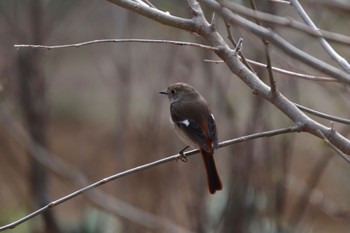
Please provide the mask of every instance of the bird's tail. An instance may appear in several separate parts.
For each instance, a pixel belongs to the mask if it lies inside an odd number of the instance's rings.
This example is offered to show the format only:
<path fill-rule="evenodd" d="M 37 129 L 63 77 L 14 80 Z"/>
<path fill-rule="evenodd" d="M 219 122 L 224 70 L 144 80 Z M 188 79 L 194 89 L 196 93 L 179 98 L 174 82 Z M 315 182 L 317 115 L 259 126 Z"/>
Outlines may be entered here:
<path fill-rule="evenodd" d="M 222 190 L 222 183 L 217 171 L 213 155 L 213 152 L 207 152 L 202 149 L 201 150 L 202 157 L 204 162 L 207 175 L 207 176 L 209 191 L 212 195 L 213 194 L 218 190 Z"/>

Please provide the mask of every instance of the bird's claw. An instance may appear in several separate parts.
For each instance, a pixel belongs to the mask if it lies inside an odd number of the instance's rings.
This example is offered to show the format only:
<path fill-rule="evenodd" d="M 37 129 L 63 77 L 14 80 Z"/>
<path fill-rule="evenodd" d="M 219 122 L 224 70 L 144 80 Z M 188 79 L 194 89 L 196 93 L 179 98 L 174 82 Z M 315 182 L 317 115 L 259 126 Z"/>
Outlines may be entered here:
<path fill-rule="evenodd" d="M 186 156 L 183 152 L 178 153 L 180 154 L 179 157 L 178 156 L 176 160 L 181 160 L 183 162 L 188 162 L 188 160 Z"/>
<path fill-rule="evenodd" d="M 177 162 L 179 159 L 183 162 L 188 162 L 188 160 L 185 154 L 184 155 L 184 151 L 190 146 L 187 146 L 179 152 L 179 155 L 176 159 Z"/>

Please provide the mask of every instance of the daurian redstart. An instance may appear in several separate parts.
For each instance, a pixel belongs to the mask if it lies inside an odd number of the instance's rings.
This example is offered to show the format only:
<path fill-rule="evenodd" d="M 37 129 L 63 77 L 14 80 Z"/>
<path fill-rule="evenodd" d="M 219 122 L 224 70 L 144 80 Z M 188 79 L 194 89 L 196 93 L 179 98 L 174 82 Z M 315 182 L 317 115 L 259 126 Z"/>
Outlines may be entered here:
<path fill-rule="evenodd" d="M 159 93 L 167 95 L 170 101 L 170 109 L 171 119 L 177 136 L 188 146 L 200 149 L 206 170 L 208 182 L 209 191 L 212 195 L 218 190 L 222 190 L 222 183 L 218 174 L 213 156 L 214 150 L 218 148 L 218 136 L 214 117 L 210 110 L 206 101 L 192 86 L 184 83 L 176 83 L 169 86 L 165 91 Z"/>

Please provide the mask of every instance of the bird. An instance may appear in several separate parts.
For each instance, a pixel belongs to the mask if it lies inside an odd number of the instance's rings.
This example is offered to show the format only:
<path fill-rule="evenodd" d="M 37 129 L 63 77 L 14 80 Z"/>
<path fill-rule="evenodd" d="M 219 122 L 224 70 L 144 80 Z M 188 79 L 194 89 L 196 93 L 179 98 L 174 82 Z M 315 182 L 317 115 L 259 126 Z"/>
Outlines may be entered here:
<path fill-rule="evenodd" d="M 180 155 L 184 156 L 183 151 L 187 149 L 190 146 L 194 148 L 199 148 L 203 159 L 207 177 L 209 192 L 214 195 L 218 190 L 222 190 L 223 186 L 216 167 L 213 155 L 214 154 L 214 150 L 218 148 L 218 135 L 214 116 L 210 110 L 206 101 L 201 94 L 188 84 L 181 82 L 170 84 L 166 90 L 158 92 L 161 94 L 167 95 L 170 102 L 170 114 L 173 127 L 177 135 L 186 146 L 180 153 Z"/>

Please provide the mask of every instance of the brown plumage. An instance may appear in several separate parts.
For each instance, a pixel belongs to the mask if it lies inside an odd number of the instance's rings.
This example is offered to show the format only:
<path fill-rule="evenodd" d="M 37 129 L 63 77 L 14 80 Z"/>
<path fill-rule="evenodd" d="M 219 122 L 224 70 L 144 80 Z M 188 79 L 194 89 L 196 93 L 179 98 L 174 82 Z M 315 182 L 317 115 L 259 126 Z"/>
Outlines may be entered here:
<path fill-rule="evenodd" d="M 170 108 L 171 118 L 176 133 L 181 140 L 187 145 L 200 149 L 206 170 L 209 190 L 212 195 L 218 190 L 222 190 L 222 183 L 218 174 L 213 156 L 214 150 L 218 148 L 218 144 L 217 131 L 214 117 L 209 109 L 206 101 L 194 88 L 187 84 L 183 83 L 176 83 L 169 86 L 166 91 L 159 92 L 162 94 L 166 94 L 170 101 Z"/>

